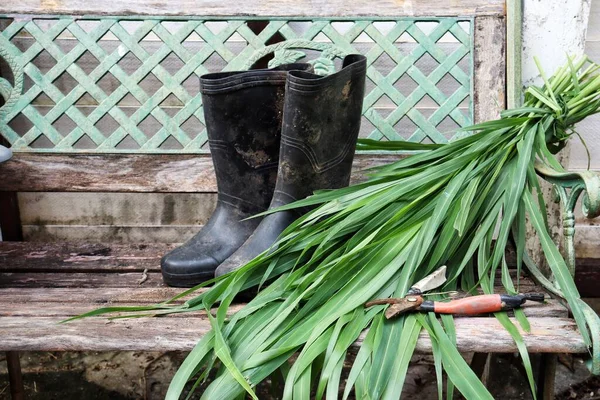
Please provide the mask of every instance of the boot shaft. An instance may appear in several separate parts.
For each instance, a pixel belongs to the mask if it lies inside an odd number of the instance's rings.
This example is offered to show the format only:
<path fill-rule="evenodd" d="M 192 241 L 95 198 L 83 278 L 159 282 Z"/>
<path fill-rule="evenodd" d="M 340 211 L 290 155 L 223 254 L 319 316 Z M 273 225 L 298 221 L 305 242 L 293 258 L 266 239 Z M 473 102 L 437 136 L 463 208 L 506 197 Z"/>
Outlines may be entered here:
<path fill-rule="evenodd" d="M 201 77 L 200 82 L 209 145 L 216 175 L 219 201 L 239 207 L 244 212 L 253 214 L 266 210 L 272 197 L 277 175 L 286 78 L 289 71 L 295 69 L 307 70 L 311 67 L 307 64 L 287 64 L 273 69 L 208 74 Z"/>
<path fill-rule="evenodd" d="M 345 58 L 340 72 L 327 76 L 319 76 L 309 72 L 297 71 L 290 72 L 287 81 L 281 141 L 279 170 L 275 192 L 271 207 L 282 205 L 308 196 L 318 189 L 331 189 L 344 187 L 349 184 L 352 163 L 360 126 L 365 85 L 366 59 L 363 55 L 350 55 Z"/>

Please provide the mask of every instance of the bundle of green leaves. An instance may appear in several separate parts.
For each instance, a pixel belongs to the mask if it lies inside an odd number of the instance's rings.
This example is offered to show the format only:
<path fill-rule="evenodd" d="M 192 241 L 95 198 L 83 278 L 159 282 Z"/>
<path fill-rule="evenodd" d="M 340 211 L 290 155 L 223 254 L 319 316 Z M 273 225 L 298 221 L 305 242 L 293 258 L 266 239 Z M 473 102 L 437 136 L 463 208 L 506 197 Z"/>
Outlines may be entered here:
<path fill-rule="evenodd" d="M 452 316 L 412 313 L 388 321 L 384 317 L 385 304 L 365 309 L 365 303 L 376 298 L 403 297 L 411 285 L 443 264 L 447 266 L 448 281 L 442 289 L 493 292 L 495 277 L 500 273 L 505 292 L 516 293 L 505 259 L 505 250 L 510 240 L 516 245 L 518 272 L 524 264 L 536 274 L 540 274 L 525 252 L 526 216 L 536 231 L 559 290 L 552 288 L 566 300 L 588 346 L 600 345 L 600 321 L 580 299 L 568 268 L 556 245 L 552 242 L 546 222 L 546 210 L 535 168 L 536 162 L 558 170 L 563 170 L 554 155 L 573 133 L 573 125 L 600 109 L 600 67 L 585 58 L 571 60 L 548 80 L 543 74 L 544 86 L 527 89 L 523 108 L 505 111 L 500 119 L 465 128 L 471 134 L 443 146 L 361 140 L 360 150 L 418 150 L 414 155 L 375 169 L 366 182 L 337 190 L 321 192 L 284 208 L 311 206 L 315 209 L 293 223 L 272 248 L 233 273 L 214 281 L 214 286 L 181 305 L 162 304 L 146 307 L 101 309 L 85 315 L 115 312 L 156 315 L 207 310 L 212 327 L 184 361 L 172 382 L 167 398 L 178 399 L 190 378 L 202 383 L 212 369 L 217 373 L 201 398 L 230 400 L 250 395 L 256 399 L 253 387 L 276 373 L 285 378 L 284 399 L 309 399 L 312 393 L 318 398 L 337 399 L 342 370 L 348 350 L 361 336 L 362 340 L 345 385 L 344 399 L 354 392 L 356 398 L 399 399 L 407 370 L 420 331 L 425 329 L 431 337 L 441 398 L 443 370 L 447 374 L 450 396 L 455 386 L 468 399 L 492 398 L 457 350 Z M 534 385 L 530 360 L 519 330 L 503 311 L 495 316 L 512 335 L 519 349 L 532 389 Z M 259 292 L 244 308 L 228 317 L 227 310 L 238 293 L 259 286 Z M 530 327 L 522 311 L 516 310 L 517 321 L 526 332 Z M 594 367 L 598 372 L 600 359 L 596 347 Z M 186 295 L 199 289 L 202 285 L 182 293 Z M 292 365 L 287 361 L 297 355 Z"/>

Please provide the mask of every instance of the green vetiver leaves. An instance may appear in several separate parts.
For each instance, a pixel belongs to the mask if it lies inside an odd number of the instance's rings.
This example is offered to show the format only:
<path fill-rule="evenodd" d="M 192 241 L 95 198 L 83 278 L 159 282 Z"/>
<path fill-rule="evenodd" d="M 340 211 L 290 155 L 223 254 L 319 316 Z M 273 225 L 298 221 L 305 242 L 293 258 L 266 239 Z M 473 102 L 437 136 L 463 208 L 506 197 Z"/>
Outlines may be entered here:
<path fill-rule="evenodd" d="M 284 380 L 283 399 L 338 399 L 342 372 L 348 351 L 358 339 L 361 345 L 351 367 L 342 398 L 399 399 L 407 369 L 420 332 L 425 329 L 431 338 L 438 377 L 448 375 L 448 399 L 455 389 L 471 400 L 492 397 L 457 351 L 453 318 L 411 313 L 389 321 L 382 316 L 387 306 L 363 307 L 371 299 L 404 296 L 411 285 L 443 264 L 447 266 L 448 281 L 440 292 L 462 289 L 492 293 L 499 273 L 505 292 L 517 293 L 503 255 L 510 239 L 517 249 L 517 271 L 524 267 L 544 282 L 551 292 L 567 300 L 585 341 L 593 348 L 593 370 L 600 370 L 599 319 L 581 301 L 566 264 L 548 232 L 544 203 L 533 165 L 537 163 L 562 171 L 554 155 L 573 133 L 573 125 L 600 108 L 600 67 L 585 58 L 571 60 L 548 79 L 543 72 L 544 86 L 527 89 L 524 107 L 503 112 L 500 119 L 463 128 L 472 134 L 444 145 L 426 145 L 401 142 L 359 141 L 361 150 L 410 151 L 413 155 L 371 170 L 368 181 L 339 190 L 323 191 L 284 208 L 314 206 L 314 210 L 297 220 L 283 232 L 275 246 L 233 273 L 210 283 L 215 285 L 181 305 L 165 303 L 147 307 L 102 309 L 84 315 L 91 316 L 112 312 L 151 315 L 218 309 L 210 318 L 212 330 L 196 345 L 174 378 L 166 398 L 178 400 L 187 382 L 205 378 L 207 368 L 216 367 L 216 376 L 201 398 L 228 400 L 254 394 L 255 385 L 268 378 Z M 530 220 L 541 241 L 543 252 L 554 274 L 558 287 L 544 279 L 525 252 L 525 217 Z M 515 340 L 533 390 L 532 369 L 520 329 L 503 312 L 496 317 Z M 251 302 L 231 318 L 225 313 L 236 294 L 252 286 L 261 289 Z M 516 319 L 523 332 L 531 329 L 523 313 L 516 312 Z M 185 292 L 189 294 L 206 285 Z M 442 396 L 441 382 L 437 391 Z"/>

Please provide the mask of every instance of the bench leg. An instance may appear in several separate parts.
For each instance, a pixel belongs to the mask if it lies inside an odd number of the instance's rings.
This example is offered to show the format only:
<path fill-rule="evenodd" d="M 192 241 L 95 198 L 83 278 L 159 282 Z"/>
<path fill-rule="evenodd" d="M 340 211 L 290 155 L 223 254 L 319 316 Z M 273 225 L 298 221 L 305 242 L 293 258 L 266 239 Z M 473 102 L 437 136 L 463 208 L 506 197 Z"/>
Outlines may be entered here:
<path fill-rule="evenodd" d="M 8 370 L 10 388 L 11 396 L 12 400 L 24 400 L 25 398 L 23 382 L 21 370 L 19 357 L 19 353 L 15 351 L 6 351 L 6 358 Z"/>
<path fill-rule="evenodd" d="M 474 353 L 470 364 L 471 368 L 476 375 L 479 379 L 485 382 L 487 377 L 484 377 L 485 370 L 488 362 L 489 354 L 487 353 Z"/>
<path fill-rule="evenodd" d="M 554 390 L 557 361 L 557 354 L 541 354 L 540 359 L 537 383 L 537 398 L 541 400 L 550 400 L 554 399 Z"/>

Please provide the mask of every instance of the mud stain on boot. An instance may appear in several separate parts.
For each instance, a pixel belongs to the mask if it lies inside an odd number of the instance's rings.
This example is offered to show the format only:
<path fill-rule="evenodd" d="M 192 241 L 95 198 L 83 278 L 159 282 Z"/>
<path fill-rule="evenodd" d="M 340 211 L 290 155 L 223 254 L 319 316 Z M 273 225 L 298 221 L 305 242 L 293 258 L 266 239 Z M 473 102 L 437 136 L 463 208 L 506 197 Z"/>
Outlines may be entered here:
<path fill-rule="evenodd" d="M 239 154 L 247 165 L 255 169 L 260 167 L 271 161 L 271 158 L 268 153 L 263 150 L 254 151 L 250 149 L 246 150 L 237 145 L 234 146 L 236 152 Z"/>
<path fill-rule="evenodd" d="M 347 100 L 350 94 L 351 90 L 351 81 L 348 81 L 344 86 L 342 90 L 342 100 Z"/>

